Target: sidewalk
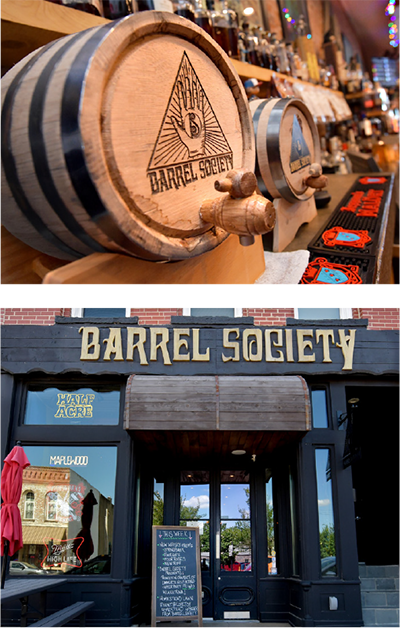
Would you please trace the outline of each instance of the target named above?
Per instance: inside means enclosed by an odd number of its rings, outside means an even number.
[[[203,618],[203,628],[213,627],[230,628],[230,627],[241,628],[261,628],[265,627],[274,628],[287,628],[291,626],[289,623],[273,623],[275,622],[262,623],[257,620],[213,620],[210,618]],[[187,620],[189,621],[169,622],[164,621],[162,622],[157,622],[157,627],[174,628],[193,628],[198,626],[197,620],[193,621]]]

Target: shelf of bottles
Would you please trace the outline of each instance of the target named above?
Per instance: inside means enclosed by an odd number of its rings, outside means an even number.
[[[310,72],[308,63],[301,58],[299,52],[304,44],[305,56],[308,50],[306,36],[302,40],[300,27],[296,51],[292,43],[277,40],[275,34],[266,32],[259,26],[250,27],[246,20],[239,26],[238,14],[229,6],[229,0],[19,0],[18,9],[14,0],[2,0],[2,64],[4,72],[20,59],[39,47],[58,37],[94,26],[106,20],[121,18],[133,13],[149,10],[171,11],[195,23],[206,31],[223,49],[230,58],[237,72],[243,81],[250,78],[273,85],[277,95],[284,97],[293,96],[304,100],[317,121],[342,120],[351,117],[351,112],[341,92],[331,88],[336,86],[322,78],[322,84],[316,80],[319,71]],[[15,41],[17,33],[20,41]]]

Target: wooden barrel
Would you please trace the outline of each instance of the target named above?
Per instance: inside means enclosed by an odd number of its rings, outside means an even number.
[[[261,191],[268,194],[274,198],[281,197],[292,203],[310,198],[316,191],[303,183],[303,179],[308,175],[309,166],[316,162],[320,163],[320,148],[318,132],[311,113],[301,100],[293,98],[272,98],[270,99],[258,99],[250,102],[256,140],[256,173]]]
[[[14,235],[29,245],[53,256],[70,260],[95,252],[120,252],[151,260],[175,260],[193,257],[214,248],[228,236],[227,232],[203,222],[198,211],[204,198],[215,197],[214,181],[233,168],[254,169],[255,147],[251,116],[243,86],[227,56],[205,31],[190,22],[171,13],[147,11],[57,40],[26,57],[4,76],[2,99],[2,223]]]

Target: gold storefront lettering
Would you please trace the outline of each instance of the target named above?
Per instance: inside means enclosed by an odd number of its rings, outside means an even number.
[[[322,363],[332,363],[331,354],[332,347],[341,349],[343,360],[342,370],[353,370],[356,329],[271,329],[247,328],[223,328],[222,351],[218,358],[224,363],[245,361],[243,362],[292,363],[316,363],[315,346],[320,346],[322,350]],[[125,332],[122,328],[109,328],[109,335],[102,341],[105,346],[102,357],[99,327],[81,327],[78,331],[82,334],[80,360],[136,361],[146,366],[151,362],[161,361],[165,365],[170,365],[174,362],[211,362],[211,348],[201,343],[203,330],[198,328],[138,327],[126,327],[126,353],[123,355],[123,336]],[[297,360],[294,358],[297,344]]]

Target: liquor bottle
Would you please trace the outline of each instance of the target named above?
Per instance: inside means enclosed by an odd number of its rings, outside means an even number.
[[[295,54],[294,52],[292,43],[288,42],[286,45],[286,51],[290,69],[290,73],[293,78],[300,78],[298,70],[299,70],[298,64],[296,62]]]
[[[177,0],[175,6],[174,13],[179,15],[195,23],[195,12],[192,3],[188,0]]]
[[[92,14],[97,16],[104,17],[103,4],[102,0],[46,0],[48,1],[65,6],[78,10]]]
[[[229,9],[227,0],[223,0],[222,5],[222,9],[220,12],[214,11],[212,13],[212,17],[215,34],[215,38],[217,42],[230,57],[237,59],[239,59],[238,34],[238,27],[237,16],[234,10]]]
[[[243,50],[245,54],[245,62],[255,65],[259,65],[258,52],[258,38],[255,37],[254,33],[251,32],[249,23],[245,22],[241,25],[243,30],[239,32],[239,41],[243,46]]]
[[[276,52],[278,68],[278,71],[283,74],[290,75],[290,70],[289,63],[286,51],[286,46],[284,40],[276,41]]]
[[[129,0],[132,4],[133,10],[134,13],[149,10],[165,11],[173,13],[174,12],[174,8],[171,0]]]
[[[270,33],[269,38],[270,38],[270,42],[272,55],[273,71],[278,71],[279,73],[279,61],[277,47],[278,41],[275,33]]]
[[[272,52],[271,45],[266,32],[261,34],[260,39],[259,49],[260,63],[261,66],[268,69],[273,69],[273,57]]]
[[[204,8],[201,0],[194,0],[195,19],[195,23],[208,33],[210,36],[214,37],[214,31],[210,11]]]
[[[132,0],[103,0],[103,5],[104,17],[108,19],[118,19],[127,15],[133,13]]]

